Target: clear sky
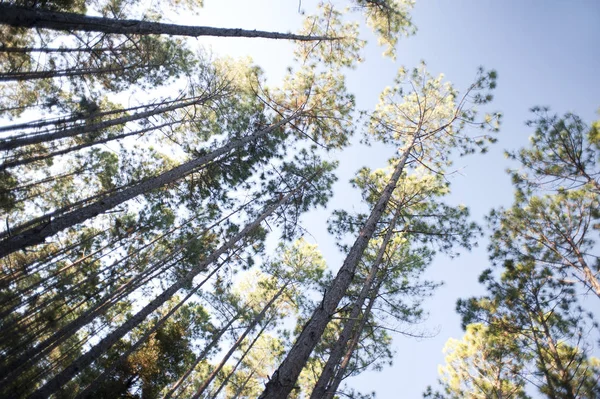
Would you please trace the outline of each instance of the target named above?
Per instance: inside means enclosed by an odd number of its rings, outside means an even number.
[[[402,39],[398,46],[396,61],[383,58],[374,38],[365,31],[369,44],[365,51],[366,61],[348,75],[349,90],[357,96],[359,109],[371,109],[376,103],[380,91],[391,82],[399,66],[413,67],[425,59],[432,74],[442,73],[459,88],[464,88],[472,81],[478,66],[497,69],[499,76],[494,107],[505,115],[498,141],[488,154],[459,159],[454,166],[462,172],[453,177],[450,203],[468,205],[476,221],[483,223],[483,217],[492,207],[509,206],[512,200],[512,188],[505,170],[510,165],[503,155],[503,149],[515,149],[525,145],[532,132],[523,124],[529,117],[528,109],[535,105],[547,105],[559,113],[570,111],[577,113],[587,121],[600,118],[597,111],[600,106],[600,0],[418,0],[412,15],[419,32],[413,37]],[[425,305],[431,316],[423,327],[440,331],[435,338],[419,340],[397,336],[395,343],[397,352],[395,365],[379,373],[367,373],[351,383],[366,392],[376,389],[378,398],[419,398],[428,384],[436,384],[437,366],[443,361],[442,348],[448,338],[462,336],[459,319],[454,310],[456,299],[483,293],[477,282],[478,274],[489,265],[485,249],[486,241],[481,239],[479,248],[454,260],[438,257],[429,271],[428,278],[444,281],[445,285]],[[205,7],[197,17],[177,17],[173,22],[193,24],[293,32],[301,22],[297,0],[256,0],[252,1],[205,0]],[[337,269],[342,259],[325,230],[324,221],[333,209],[353,210],[360,196],[349,187],[348,181],[361,166],[383,167],[392,149],[368,148],[355,144],[350,148],[331,157],[341,160],[338,183],[329,210],[316,212],[304,218],[305,225],[319,244],[331,267]],[[202,39],[199,43],[209,43],[216,54],[238,56],[249,55],[264,69],[270,79],[277,81],[291,62],[290,43],[247,39]],[[308,12],[314,9],[315,1],[302,0],[302,7]]]

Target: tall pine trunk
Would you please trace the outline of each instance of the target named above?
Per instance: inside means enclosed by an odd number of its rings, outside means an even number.
[[[329,357],[317,382],[313,390],[310,399],[322,399],[331,381],[334,376],[336,368],[340,363],[344,355],[344,351],[348,344],[360,315],[361,311],[373,285],[389,243],[394,233],[394,228],[400,215],[400,211],[398,208],[385,234],[382,242],[378,249],[375,260],[370,268],[369,273],[363,284],[360,292],[354,303],[350,314],[347,319],[341,332],[330,353]]]
[[[206,270],[210,264],[217,260],[221,255],[231,249],[264,221],[268,217],[300,190],[305,185],[301,185],[270,206],[252,222],[245,226],[242,230],[178,280],[157,297],[119,327],[110,333],[88,351],[73,362],[30,396],[29,399],[41,399],[46,398],[55,393],[69,381],[91,364],[123,337],[144,321],[149,315],[165,303],[178,291],[187,285],[200,273]]]
[[[206,390],[210,384],[218,374],[226,363],[246,337],[246,336],[252,332],[257,325],[261,322],[268,311],[275,302],[281,297],[289,283],[285,283],[263,308],[259,314],[255,317],[242,334],[223,357],[219,364],[202,383],[202,384],[192,398],[193,399],[198,399]]]
[[[350,250],[342,266],[338,272],[334,280],[325,293],[321,304],[316,308],[284,360],[268,382],[260,398],[265,399],[273,399],[286,398],[295,386],[297,379],[326,328],[352,281],[357,266],[375,231],[377,224],[384,212],[402,174],[408,158],[416,142],[419,133],[418,129],[413,135],[410,143],[405,150],[381,196],[372,210],[370,215]]]
[[[221,338],[229,329],[234,322],[239,319],[242,313],[241,310],[236,313],[236,315],[229,320],[218,332],[197,356],[193,363],[188,369],[178,380],[173,386],[166,394],[163,399],[170,399],[177,390],[194,370],[202,360],[204,360],[210,351],[217,345]]]
[[[56,140],[88,133],[95,132],[106,129],[110,127],[124,124],[134,121],[148,118],[163,113],[169,112],[189,106],[201,104],[214,98],[215,94],[211,94],[203,97],[195,98],[191,100],[167,106],[160,106],[147,111],[140,112],[100,122],[86,124],[65,129],[57,129],[57,131],[44,133],[18,136],[14,138],[10,137],[6,139],[0,140],[0,150],[9,150],[29,145],[44,143]],[[110,113],[118,112],[120,111],[110,111]],[[96,115],[90,115],[90,117],[96,117]],[[73,121],[78,119],[71,118]]]
[[[375,290],[371,293],[367,307],[364,312],[359,324],[352,335],[350,342],[340,363],[336,371],[332,381],[325,394],[320,398],[327,399],[333,399],[342,381],[353,354],[358,344],[367,322],[370,314],[375,303],[378,291],[384,281],[382,278],[378,283],[378,284]]]
[[[252,30],[179,25],[138,20],[114,19],[88,16],[79,14],[27,8],[5,4],[0,4],[0,24],[10,25],[14,27],[41,28],[56,30],[96,32],[119,34],[135,34],[139,35],[152,34],[195,37],[206,36],[231,37],[262,38],[307,41],[338,40],[332,37],[300,35],[288,33],[271,32]]]
[[[9,236],[0,242],[0,258],[22,249],[42,243],[49,237],[59,232],[83,222],[109,210],[137,196],[164,186],[182,178],[219,157],[241,147],[250,142],[260,139],[295,118],[298,114],[294,114],[263,130],[254,133],[238,140],[233,141],[205,155],[192,160],[159,175],[145,180],[120,191],[115,192],[108,196],[100,199],[91,204],[55,217],[41,217],[42,222],[38,225]],[[19,230],[18,226],[13,230]]]

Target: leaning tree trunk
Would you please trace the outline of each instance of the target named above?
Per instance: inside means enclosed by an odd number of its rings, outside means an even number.
[[[264,324],[248,346],[244,351],[236,363],[226,377],[221,383],[217,391],[210,395],[210,399],[217,399],[219,394],[227,385],[230,379],[234,374],[245,358],[251,350],[275,317],[275,315],[268,320]]]
[[[28,399],[44,399],[55,393],[64,385],[96,360],[119,340],[144,321],[150,314],[156,310],[172,297],[176,292],[187,285],[200,273],[206,270],[209,265],[215,261],[223,254],[232,248],[265,220],[304,186],[304,183],[270,206],[252,222],[245,226],[242,230],[187,273],[123,324],[109,334],[87,352],[75,360],[71,364],[31,395]]]
[[[229,320],[226,325],[221,328],[211,341],[202,351],[196,358],[194,362],[188,369],[179,379],[167,393],[163,399],[170,399],[177,390],[198,365],[218,343],[223,335],[228,331],[231,326],[242,314],[242,310],[239,310],[234,317]]]
[[[91,322],[109,309],[116,303],[152,279],[156,274],[165,269],[164,264],[170,264],[168,258],[172,258],[177,254],[184,250],[187,243],[183,243],[175,247],[167,254],[154,262],[151,266],[100,299],[97,303],[73,320],[35,346],[27,350],[14,360],[0,370],[0,389],[4,389],[30,366],[45,356],[52,350],[74,334],[80,329]],[[194,237],[201,236],[245,207],[243,204],[242,206],[231,212],[215,222]],[[151,245],[161,238],[157,238],[146,245]]]
[[[376,255],[375,259],[364,282],[358,297],[354,303],[350,314],[341,332],[330,353],[329,357],[317,382],[311,394],[311,399],[322,399],[330,383],[334,376],[336,368],[340,363],[344,354],[344,351],[348,344],[360,315],[361,311],[373,285],[388,245],[393,235],[395,226],[400,214],[400,208],[395,213]]]
[[[368,305],[364,312],[359,324],[355,330],[344,356],[334,376],[332,381],[325,394],[319,398],[326,399],[333,399],[338,388],[342,381],[353,354],[358,344],[367,322],[377,297],[379,289],[384,281],[383,277],[378,283],[376,289],[371,294]]]
[[[229,350],[224,356],[219,364],[204,381],[192,398],[193,399],[198,399],[206,390],[210,384],[218,374],[226,363],[246,337],[247,335],[251,333],[254,329],[263,319],[267,312],[276,301],[284,292],[288,285],[289,282],[282,286],[263,308],[259,314],[255,317],[245,330],[243,334],[239,337]]]
[[[41,216],[40,220],[45,220],[38,225],[10,236],[0,242],[0,258],[27,247],[43,243],[47,237],[51,236],[70,227],[74,226],[111,209],[135,197],[166,185],[187,175],[202,166],[231,151],[239,148],[250,142],[260,139],[295,118],[298,114],[294,114],[263,130],[254,133],[238,140],[232,141],[222,147],[202,156],[192,160],[159,175],[145,180],[120,191],[114,193],[91,204],[75,210],[65,213],[54,218]],[[13,230],[19,230],[18,226]]]
[[[260,399],[275,399],[286,398],[293,389],[300,374],[328,324],[351,283],[358,264],[373,234],[380,219],[387,207],[389,201],[403,172],[407,160],[416,142],[419,132],[413,134],[411,142],[405,150],[381,196],[377,202],[349,252],[343,264],[332,283],[324,294],[322,302],[315,310],[286,357],[266,385],[265,389],[261,395]]]
[[[100,17],[95,17],[78,14],[27,8],[5,4],[0,4],[0,24],[10,25],[14,27],[37,28],[42,28],[54,30],[97,32],[119,34],[135,34],[139,35],[154,34],[195,37],[206,36],[231,37],[261,38],[307,41],[335,40],[339,38],[320,36],[300,35],[288,33],[271,32],[252,30],[179,25],[138,20],[113,19]]]
[[[112,371],[124,362],[134,352],[144,343],[176,312],[184,305],[187,300],[193,296],[220,268],[228,260],[226,260],[218,266],[196,286],[188,292],[186,296],[182,299],[153,325],[152,327],[145,331],[143,335],[126,351],[120,355],[119,359],[114,362],[108,367],[83,391],[77,395],[75,399],[93,398],[98,387],[109,375]]]
[[[0,140],[0,150],[9,150],[29,145],[44,143],[60,139],[98,131],[106,129],[110,127],[124,124],[134,121],[144,119],[160,114],[172,111],[189,106],[201,104],[213,98],[213,94],[191,100],[171,105],[154,108],[148,111],[138,112],[133,114],[95,123],[92,123],[65,129],[61,129],[54,132],[18,136],[13,138],[11,137]],[[90,115],[91,118],[97,115]]]

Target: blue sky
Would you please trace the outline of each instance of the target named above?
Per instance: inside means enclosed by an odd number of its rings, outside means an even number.
[[[528,109],[535,105],[547,105],[559,113],[576,112],[588,122],[600,118],[596,112],[600,106],[600,2],[596,0],[561,1],[557,0],[418,0],[412,14],[419,31],[415,36],[401,40],[397,48],[397,60],[384,59],[374,37],[364,31],[369,44],[365,50],[366,61],[348,75],[348,87],[357,97],[359,109],[371,109],[376,103],[380,91],[391,82],[399,66],[414,67],[423,59],[433,74],[442,73],[459,88],[464,88],[472,81],[478,66],[497,69],[499,77],[493,108],[502,112],[504,117],[498,143],[488,153],[457,160],[455,166],[461,172],[452,177],[452,193],[449,203],[468,205],[476,221],[483,223],[483,216],[496,206],[509,206],[512,200],[512,187],[504,169],[511,166],[502,154],[505,149],[515,149],[525,145],[532,132],[523,124],[529,117]],[[485,249],[486,241],[481,239],[479,248],[454,260],[438,257],[429,271],[428,278],[444,281],[445,285],[425,305],[431,316],[423,327],[440,331],[435,338],[419,340],[397,336],[395,365],[379,373],[368,373],[355,379],[351,384],[366,391],[377,390],[377,398],[419,398],[428,384],[435,384],[438,364],[443,361],[442,348],[448,338],[462,336],[459,319],[454,310],[456,299],[483,293],[477,282],[478,274],[489,265]],[[297,1],[257,0],[253,1],[205,0],[205,7],[197,17],[173,19],[178,23],[283,31],[294,31],[301,21]],[[380,147],[367,148],[357,144],[331,157],[340,160],[339,181],[329,210],[316,212],[304,218],[305,225],[319,244],[331,267],[336,269],[342,260],[326,231],[324,221],[333,209],[357,207],[359,198],[347,182],[361,166],[382,167],[393,150]],[[285,42],[239,39],[201,39],[200,43],[211,45],[214,54],[252,57],[266,72],[269,79],[278,81],[291,61],[291,45]],[[302,7],[310,13],[316,1],[302,0]]]

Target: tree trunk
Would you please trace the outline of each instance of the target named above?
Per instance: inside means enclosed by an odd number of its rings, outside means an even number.
[[[181,308],[185,303],[190,298],[216,273],[224,263],[223,262],[217,267],[184,297],[177,305],[172,308],[163,316],[150,328],[126,351],[120,355],[119,359],[114,362],[108,367],[83,391],[77,395],[75,399],[93,398],[94,393],[97,389],[99,384],[103,382],[114,369],[122,363],[157,331],[175,312]]]
[[[29,145],[48,142],[60,139],[98,131],[114,126],[125,124],[136,120],[145,119],[155,115],[172,111],[189,106],[201,104],[215,97],[215,94],[205,96],[189,101],[172,105],[154,108],[150,110],[96,123],[92,123],[65,129],[58,129],[54,132],[28,135],[22,137],[8,138],[0,141],[0,150],[9,150]],[[96,115],[91,115],[88,117],[96,117]]]
[[[236,341],[224,356],[219,364],[211,373],[202,384],[192,398],[193,399],[198,399],[206,390],[210,384],[218,374],[229,359],[237,349],[238,347],[243,341],[247,335],[251,333],[254,329],[262,320],[268,311],[275,302],[284,292],[288,285],[286,282],[263,308],[260,313],[256,316],[240,337]]]
[[[196,37],[205,36],[232,37],[261,38],[306,41],[336,40],[340,38],[330,37],[299,35],[295,34],[238,29],[220,28],[197,26],[188,26],[137,20],[123,20],[88,16],[79,14],[59,12],[27,8],[4,4],[0,4],[0,23],[14,27],[41,28],[56,30],[95,32],[122,34],[136,34],[140,35],[153,34]]]
[[[0,172],[7,169],[28,164],[39,161],[43,161],[51,158],[94,146],[136,135],[140,135],[179,123],[183,123],[183,121],[179,120],[143,129],[112,136],[74,146],[68,147],[64,149],[37,156],[29,157],[6,162],[0,165]]]
[[[270,324],[270,323],[274,318],[274,316],[265,323],[241,356],[240,357],[232,369],[227,376],[220,385],[218,389],[215,393],[211,394],[210,399],[216,399],[223,388],[227,386],[229,380],[243,361],[247,355]]]
[[[135,64],[129,66],[86,69],[75,69],[53,70],[32,71],[16,72],[10,72],[0,73],[0,82],[13,81],[28,81],[42,79],[47,79],[63,77],[73,77],[89,75],[109,74],[113,73],[116,75],[128,70],[146,68],[146,69],[155,68],[160,68],[161,64]]]
[[[150,280],[165,267],[163,265],[173,263],[172,258],[183,250],[187,243],[184,243],[174,248],[167,254],[152,265],[113,291],[104,296],[97,304],[90,308],[39,344],[23,353],[19,358],[12,362],[7,367],[0,370],[0,382],[9,379],[14,379],[22,373],[26,367],[32,364],[44,356],[49,351],[58,346],[82,327],[86,325],[105,312],[117,302]],[[245,204],[218,220],[198,234],[194,237],[198,237],[209,231],[219,224],[244,208],[248,204]],[[147,244],[147,246],[151,245],[161,237],[157,237],[152,241]]]
[[[295,118],[298,114],[294,114],[269,127],[238,140],[232,141],[220,148],[215,150],[210,153],[192,160],[159,175],[145,180],[81,208],[60,215],[55,218],[47,217],[40,225],[33,227],[14,235],[9,236],[0,242],[0,258],[27,247],[42,243],[46,238],[70,227],[74,226],[111,209],[137,196],[166,185],[187,175],[200,167],[205,165],[219,157],[248,143],[263,137]]]
[[[345,350],[351,337],[365,302],[370,293],[388,245],[393,235],[395,226],[400,215],[399,208],[395,213],[376,255],[375,259],[364,282],[358,297],[354,303],[350,314],[337,341],[332,349],[326,364],[314,388],[310,397],[312,399],[319,399],[323,398],[332,379],[334,377],[336,366],[340,365]]]
[[[377,287],[371,294],[367,307],[363,313],[360,323],[354,331],[352,338],[347,348],[343,359],[340,363],[338,368],[336,371],[332,381],[326,392],[321,398],[326,399],[333,399],[333,398],[343,379],[347,367],[358,344],[363,331],[373,307],[379,290],[384,281],[383,277],[378,283]]]
[[[238,399],[241,394],[246,387],[248,383],[251,379],[254,376],[255,372],[253,369],[248,375],[248,376],[244,381],[243,383],[235,393],[232,399]]]
[[[298,377],[315,347],[319,341],[326,327],[351,283],[357,266],[374,232],[379,221],[385,210],[402,173],[411,151],[416,142],[419,130],[413,136],[410,144],[399,161],[389,181],[359,234],[331,285],[324,294],[322,302],[315,310],[286,357],[266,385],[265,389],[261,395],[260,399],[275,399],[286,398],[295,386]]]
[[[208,354],[218,343],[223,335],[228,331],[231,326],[242,314],[242,310],[239,310],[236,315],[229,320],[226,325],[221,328],[211,341],[202,351],[196,358],[194,362],[188,369],[179,379],[167,393],[163,399],[170,399],[176,391],[187,378],[191,374],[201,361],[205,359]]]
[[[195,276],[206,270],[208,266],[229,250],[237,243],[246,237],[248,233],[256,228],[280,206],[286,202],[298,191],[303,187],[303,185],[290,192],[278,201],[270,206],[252,222],[245,226],[241,231],[174,283],[167,289],[119,327],[110,333],[87,352],[74,361],[61,372],[32,394],[28,399],[45,399],[57,391],[80,372],[95,361],[125,335],[140,324],[153,312],[165,303],[178,291],[193,280]]]

